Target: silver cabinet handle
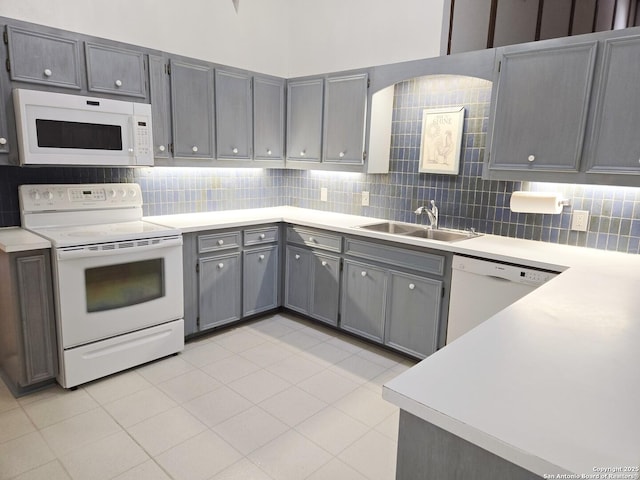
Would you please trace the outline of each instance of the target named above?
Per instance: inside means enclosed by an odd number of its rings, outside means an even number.
[[[308,241],[311,242],[315,242],[315,241],[314,237],[310,236]]]
[[[327,266],[328,262],[327,264],[327,261],[322,261],[321,264],[323,266]]]
[[[259,239],[265,239],[265,234],[263,233],[259,235]]]
[[[343,158],[345,156],[345,152],[340,152],[339,155],[340,158]]]
[[[272,155],[272,151],[271,149],[267,149],[267,155],[271,156]]]
[[[262,255],[259,255],[258,259],[260,260],[258,261],[263,261],[265,259],[265,255],[261,254]]]
[[[304,156],[306,155],[306,151],[304,150],[303,149],[300,153],[300,156]]]
[[[7,139],[3,137],[0,137],[0,145],[6,145],[7,143]]]
[[[535,155],[529,155],[527,159],[530,162],[534,162],[535,160]]]
[[[367,272],[366,271],[362,271],[361,274],[362,277],[366,277],[367,276]]]
[[[239,153],[238,152],[238,148],[233,147],[235,148],[232,149],[232,153],[235,154]]]
[[[298,254],[296,254],[295,257],[296,260],[299,260],[300,259],[300,255]]]
[[[192,152],[196,153],[197,151],[198,153],[198,147],[194,145],[192,148]]]
[[[160,152],[164,152],[166,149],[167,148],[163,145],[160,145],[158,148],[158,149]]]
[[[222,269],[224,266],[224,264],[223,263],[219,263],[217,266],[218,269]]]
[[[411,283],[409,285],[409,289],[412,290],[416,289],[415,288],[415,284]]]
[[[51,77],[52,75],[52,70],[51,70],[48,68],[46,68],[43,73],[47,77]]]
[[[224,244],[224,240],[221,239],[217,241],[217,243],[220,247],[221,246]]]
[[[123,85],[123,82],[119,79],[115,81],[115,85],[118,89],[119,88]]]

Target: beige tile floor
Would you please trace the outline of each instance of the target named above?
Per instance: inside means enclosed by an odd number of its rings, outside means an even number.
[[[412,366],[412,362],[294,316],[278,314],[190,342],[181,354],[81,386],[74,392],[55,387],[16,400],[0,381],[0,479],[33,480],[169,479],[186,480],[394,480],[399,410],[381,398],[381,384]]]

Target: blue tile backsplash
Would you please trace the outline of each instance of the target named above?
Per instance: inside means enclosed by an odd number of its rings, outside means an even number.
[[[197,168],[100,168],[46,167],[38,168],[0,167],[0,226],[20,225],[17,195],[18,185],[32,183],[78,183],[137,182],[142,186],[145,215],[155,215],[288,205],[411,222],[426,221],[415,216],[414,209],[434,199],[440,209],[440,226],[457,229],[472,228],[484,233],[625,252],[640,253],[640,188],[491,181],[481,179],[491,88],[490,82],[465,77],[433,76],[399,83],[395,86],[390,168],[388,175],[286,170]],[[460,174],[456,176],[418,173],[423,108],[465,105]],[[510,193],[516,190],[560,192],[571,201],[572,207],[565,207],[561,215],[516,214],[509,210]],[[570,231],[571,208],[590,210],[590,221],[587,233]],[[361,206],[362,191],[370,191],[370,206]],[[320,187],[328,188],[328,202],[320,202]]]

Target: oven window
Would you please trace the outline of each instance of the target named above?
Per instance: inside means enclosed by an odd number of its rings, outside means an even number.
[[[85,270],[85,278],[87,309],[88,313],[111,310],[147,302],[164,296],[164,262],[162,258],[93,268]]]
[[[39,147],[47,147],[71,149],[106,150],[112,150],[117,151],[123,149],[122,142],[122,132],[121,126],[117,125],[96,124],[88,123],[63,121],[36,119],[37,141]]]

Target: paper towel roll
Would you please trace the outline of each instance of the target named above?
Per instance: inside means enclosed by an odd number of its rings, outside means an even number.
[[[517,191],[512,193],[510,203],[510,207],[513,212],[528,213],[555,214],[561,213],[563,206],[563,199],[559,194],[543,192],[529,192]]]

